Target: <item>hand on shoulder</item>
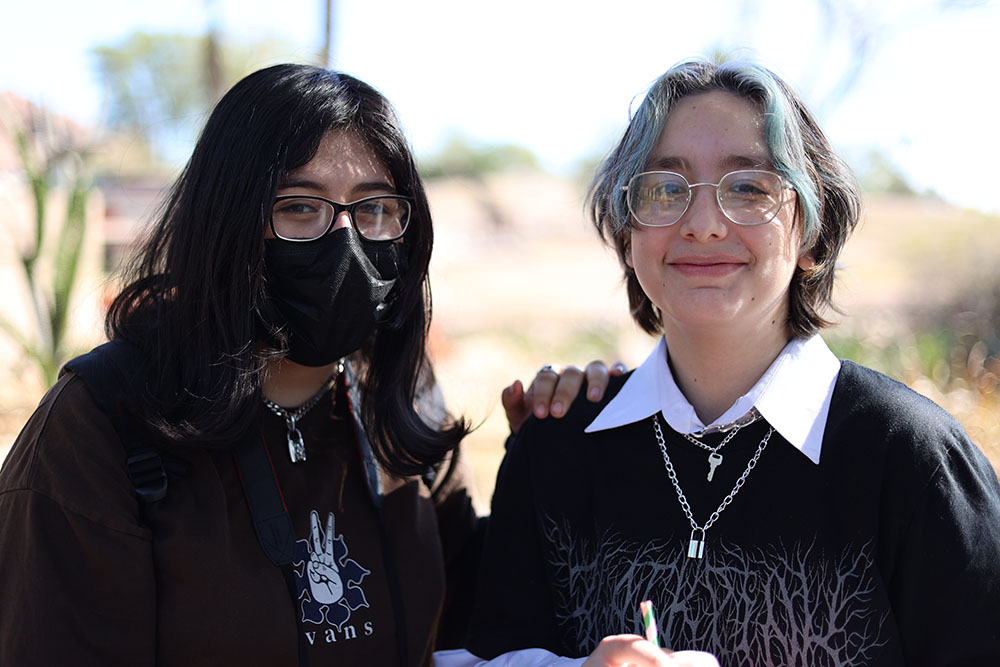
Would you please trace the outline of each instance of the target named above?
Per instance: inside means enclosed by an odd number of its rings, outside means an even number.
[[[600,360],[593,360],[582,370],[575,366],[567,366],[559,369],[550,365],[543,366],[538,372],[526,391],[520,380],[516,380],[502,391],[502,401],[512,433],[516,432],[524,421],[530,416],[543,419],[549,416],[560,418],[564,416],[582,388],[587,386],[587,398],[592,402],[601,401],[611,378],[626,373],[626,366],[621,362],[615,362],[610,367]]]

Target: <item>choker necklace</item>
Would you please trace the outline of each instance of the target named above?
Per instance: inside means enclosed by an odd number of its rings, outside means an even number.
[[[719,452],[741,429],[757,421],[762,415],[754,408],[742,418],[726,425],[706,428],[692,434],[682,433],[681,435],[690,442],[709,452],[708,459],[709,470],[707,476],[707,481],[712,481],[717,467],[723,463],[723,457]],[[730,431],[719,444],[714,447],[708,445],[700,440],[707,432],[717,432],[725,433]]]
[[[659,422],[658,415],[654,413],[653,418],[654,433],[663,457],[666,470],[675,490],[682,509],[692,528],[687,553],[688,558],[700,559],[703,557],[707,530],[715,523],[723,511],[732,501],[744,484],[751,471],[755,467],[775,428],[770,427],[744,471],[735,484],[733,488],[703,526],[699,526],[694,519],[690,506],[679,484],[676,473],[668,455],[664,438]]]
[[[318,392],[304,403],[291,412],[279,406],[265,397],[262,397],[265,406],[278,416],[284,419],[286,424],[288,449],[290,458],[293,464],[307,460],[303,437],[296,423],[317,404],[320,400],[333,386],[343,370],[343,363],[339,362],[333,375],[326,381]]]

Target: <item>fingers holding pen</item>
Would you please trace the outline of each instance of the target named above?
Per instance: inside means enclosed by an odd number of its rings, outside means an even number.
[[[583,664],[583,667],[623,667],[627,665],[634,665],[638,667],[670,667],[676,664],[671,659],[669,654],[638,635],[616,635],[604,638],[595,650]]]
[[[634,665],[638,667],[719,667],[719,663],[711,654],[698,651],[686,651],[672,652],[661,649],[639,635],[626,635],[606,636],[584,663],[584,667],[623,667],[627,665]]]

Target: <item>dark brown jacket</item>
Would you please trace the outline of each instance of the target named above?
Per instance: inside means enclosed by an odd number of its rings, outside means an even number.
[[[300,641],[308,648],[310,665],[395,664],[397,633],[385,560],[388,554],[399,574],[409,664],[428,664],[442,613],[446,565],[470,543],[476,519],[463,470],[457,465],[439,475],[433,494],[422,480],[384,477],[383,523],[389,549],[380,538],[378,514],[366,490],[356,442],[341,392],[336,402],[317,405],[300,423],[309,456],[305,463],[290,463],[283,420],[265,410],[260,425],[296,535],[295,577],[301,598],[294,603],[280,570],[269,562],[257,542],[232,454],[191,447],[170,451],[188,470],[171,481],[166,498],[141,507],[126,473],[124,449],[108,419],[94,405],[82,380],[69,372],[46,395],[13,446],[0,474],[0,665],[143,666],[296,665]]]

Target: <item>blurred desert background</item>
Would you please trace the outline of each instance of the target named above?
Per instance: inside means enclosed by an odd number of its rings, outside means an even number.
[[[471,204],[456,182],[431,186],[441,236],[432,265],[434,300],[433,351],[441,382],[451,407],[483,425],[468,438],[467,454],[475,465],[478,488],[489,497],[507,429],[498,392],[516,377],[528,382],[544,363],[583,365],[591,359],[624,360],[631,368],[645,360],[655,341],[631,323],[617,260],[583,219],[580,189],[564,182],[520,174],[497,178],[489,183],[500,196],[496,204],[506,225],[498,229],[486,210],[459,212],[457,207]],[[838,355],[880,369],[930,397],[955,415],[1000,471],[1000,355],[997,348],[1000,250],[1000,218],[955,208],[933,199],[882,194],[867,196],[864,220],[842,255],[836,297],[843,314],[832,314],[839,324],[822,334]],[[553,208],[547,217],[539,207],[547,200]]]
[[[486,510],[508,430],[499,398],[501,389],[519,377],[527,383],[544,363],[583,365],[592,359],[621,360],[633,367],[645,358],[655,341],[631,324],[617,260],[586,222],[583,209],[584,180],[556,176],[521,166],[485,174],[430,178],[428,186],[437,237],[431,267],[433,302],[431,353],[449,407],[478,425],[464,448],[474,468],[481,507]],[[998,352],[1000,244],[996,243],[1000,218],[950,206],[932,197],[881,192],[867,195],[864,219],[842,256],[836,300],[844,312],[824,336],[839,355],[878,368],[937,401],[956,416],[1000,470],[1000,356]],[[83,351],[102,341],[101,309],[117,282],[103,270],[103,260],[121,255],[117,213],[156,201],[152,188],[117,184],[93,191],[88,209],[93,221],[80,257],[81,277],[70,310],[66,350]],[[0,339],[0,456],[4,455],[46,388],[39,366],[6,335]],[[14,243],[3,243],[4,315],[30,330],[31,310]],[[65,203],[57,191],[51,208],[58,212]]]
[[[789,80],[815,111],[835,147],[848,158],[865,190],[866,214],[841,258],[836,300],[843,312],[824,336],[838,355],[877,368],[930,397],[955,415],[1000,471],[1000,197],[992,173],[1000,142],[993,117],[1000,98],[989,82],[1000,3],[987,0],[807,0],[725,0],[695,6],[647,0],[624,0],[610,13],[604,3],[579,0],[568,13],[560,4],[513,0],[500,12],[455,0],[404,1],[288,0],[280,13],[261,0],[179,0],[174,3],[43,0],[0,10],[0,52],[8,63],[32,62],[0,73],[0,460],[64,361],[103,341],[103,310],[117,287],[116,269],[140,237],[163,189],[181,169],[207,112],[223,92],[246,73],[275,62],[306,61],[340,68],[374,84],[397,105],[428,187],[437,236],[432,261],[433,318],[430,349],[450,409],[479,425],[465,443],[485,511],[507,431],[499,392],[516,378],[528,382],[544,363],[584,365],[592,359],[640,364],[655,342],[631,324],[616,258],[603,245],[584,217],[583,194],[596,162],[616,139],[645,87],[668,66],[688,56],[757,58]],[[663,22],[686,26],[664,38]],[[45,30],[31,29],[45,15]]]
[[[468,438],[466,451],[474,465],[482,499],[488,500],[508,429],[498,393],[516,377],[528,382],[544,363],[583,365],[592,359],[624,360],[631,368],[645,360],[655,341],[631,323],[616,256],[606,249],[584,219],[581,188],[576,184],[538,175],[510,174],[490,179],[487,190],[496,198],[489,207],[476,207],[460,181],[431,184],[431,197],[440,231],[431,270],[434,297],[433,352],[442,386],[452,409],[483,425]],[[1000,328],[1000,218],[958,209],[931,198],[882,194],[868,195],[863,222],[842,255],[836,297],[843,314],[832,314],[838,325],[822,334],[838,355],[875,367],[928,396],[955,415],[1000,471],[1000,358],[997,335]]]

